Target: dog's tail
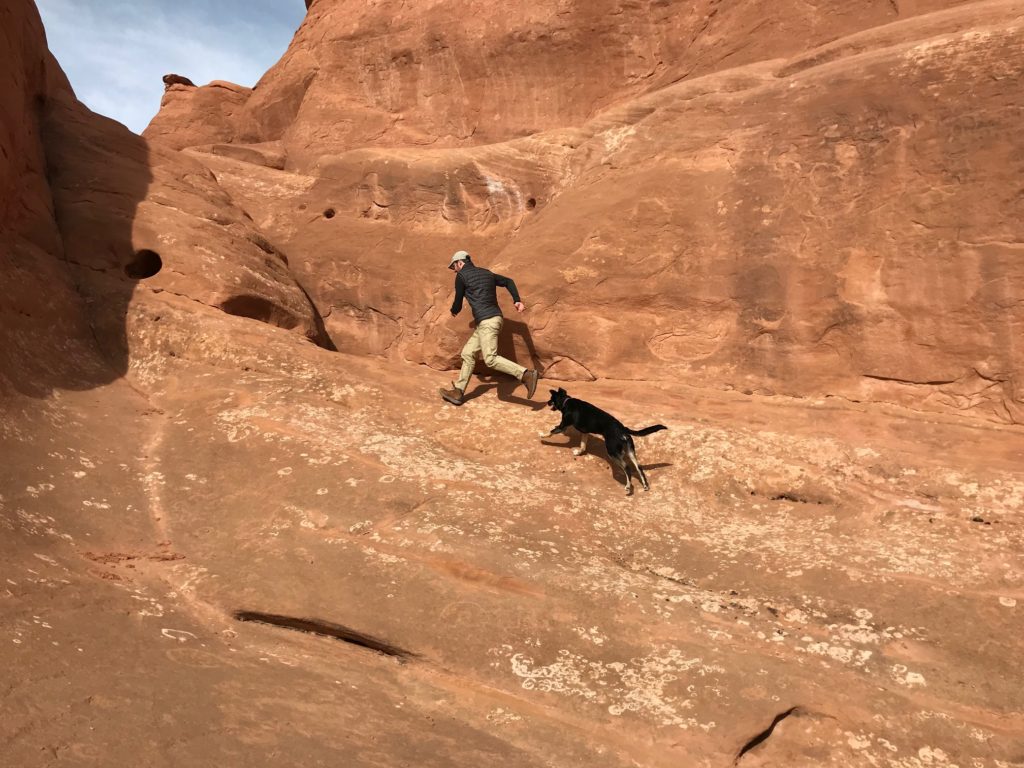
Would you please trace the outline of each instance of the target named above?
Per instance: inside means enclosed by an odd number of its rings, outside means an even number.
[[[667,427],[659,424],[651,426],[638,430],[627,429],[628,433],[635,436],[645,436],[661,430],[667,429]]]

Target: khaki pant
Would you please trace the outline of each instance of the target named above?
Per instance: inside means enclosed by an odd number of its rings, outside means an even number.
[[[503,324],[503,317],[497,316],[480,321],[461,353],[463,363],[460,376],[454,387],[465,392],[473,372],[478,352],[482,353],[483,361],[487,367],[512,376],[521,381],[525,368],[497,354],[498,337]]]

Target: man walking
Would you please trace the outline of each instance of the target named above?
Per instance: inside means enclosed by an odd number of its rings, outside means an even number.
[[[451,258],[448,268],[456,272],[455,283],[456,296],[451,309],[452,316],[457,316],[462,308],[464,297],[468,299],[476,325],[474,332],[463,348],[461,355],[463,361],[460,376],[452,388],[439,390],[443,399],[457,407],[464,402],[464,394],[474,369],[477,354],[481,352],[486,367],[511,375],[526,385],[528,398],[533,398],[539,377],[537,370],[525,368],[497,354],[498,337],[503,323],[503,317],[498,304],[496,289],[497,285],[506,288],[512,296],[516,310],[520,313],[526,311],[514,281],[473,264],[470,255],[465,251],[458,251]]]

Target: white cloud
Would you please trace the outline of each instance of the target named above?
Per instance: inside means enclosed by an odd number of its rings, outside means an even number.
[[[79,99],[95,111],[118,120],[139,133],[157,111],[163,91],[162,75],[172,72],[183,75],[200,85],[219,78],[251,87],[280,58],[305,12],[303,0],[233,0],[210,4],[201,0],[181,0],[173,5],[155,0],[37,0],[50,47],[68,76]]]

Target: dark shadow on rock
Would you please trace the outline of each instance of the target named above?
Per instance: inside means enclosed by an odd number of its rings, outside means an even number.
[[[465,403],[475,399],[496,388],[496,384],[490,383],[486,384],[480,384],[475,387],[470,389],[465,395],[463,401]]]
[[[531,334],[530,328],[526,322],[505,317],[498,343],[498,354],[525,367],[541,371],[541,361]],[[516,339],[521,340],[521,345],[526,347],[529,361],[518,359],[516,352]]]
[[[296,280],[296,284],[299,288],[309,303],[313,315],[315,326],[315,336],[310,338],[312,342],[325,349],[335,352],[339,351],[335,343],[328,332],[322,315],[319,308],[303,285]]]
[[[92,388],[124,376],[128,369],[127,310],[138,284],[158,273],[163,265],[158,238],[154,236],[134,238],[133,227],[137,206],[145,198],[152,181],[148,143],[114,121],[94,113],[65,97],[56,99],[46,112],[43,132],[48,179],[53,196],[55,217],[63,245],[63,256],[76,291],[81,298],[86,322],[102,364],[88,377],[78,378],[86,369],[75,370],[74,375],[52,383],[54,387],[75,389]]]
[[[0,192],[21,200],[22,209],[13,216],[0,218],[0,281],[8,301],[0,301],[0,382],[29,397],[45,397],[55,390],[86,390],[107,384],[127,373],[126,315],[128,306],[138,283],[158,273],[163,266],[157,237],[132,239],[136,209],[146,195],[153,177],[147,143],[117,122],[91,112],[76,99],[54,58],[48,53],[37,15],[18,20],[23,26],[25,61],[14,63],[28,73],[1,86],[5,102],[25,107],[12,117],[18,125],[17,133],[0,138],[4,153],[23,158],[10,182],[14,187]],[[5,93],[14,87],[22,93]]]
[[[645,473],[649,473],[654,470],[658,470],[669,467],[674,466],[672,462],[659,462],[661,463],[647,464],[641,464],[642,468],[644,469]]]
[[[500,375],[496,378],[497,395],[500,401],[531,407],[535,412],[546,408],[545,401],[535,399],[531,400],[526,397],[526,389],[523,383],[508,376]],[[539,395],[535,392],[535,398]],[[540,388],[538,385],[538,393]]]
[[[545,406],[544,402],[536,400],[530,400],[525,397],[525,386],[511,377],[500,373],[479,377],[482,381],[474,387],[471,381],[463,402],[467,403],[484,395],[492,390],[496,390],[497,398],[503,402],[528,406],[535,410],[542,410]]]

